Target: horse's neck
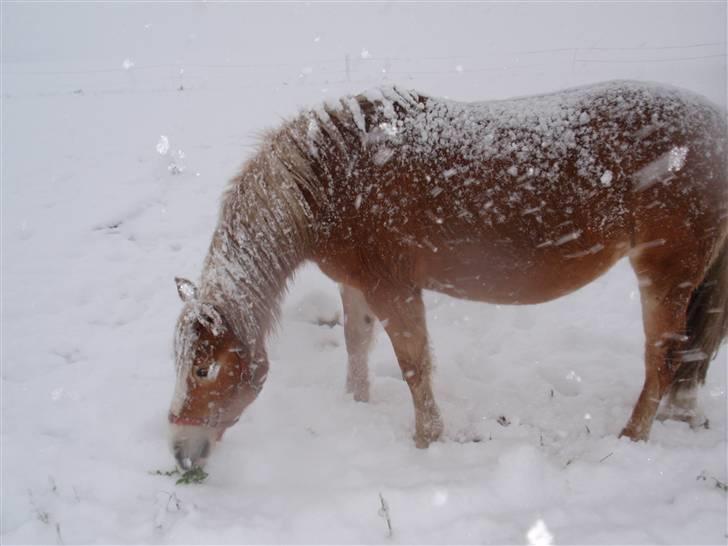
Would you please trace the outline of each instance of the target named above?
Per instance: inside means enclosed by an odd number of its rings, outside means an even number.
[[[283,249],[278,240],[275,247],[270,246],[270,241],[264,238],[253,239],[243,246],[233,240],[233,235],[225,228],[217,228],[204,268],[200,290],[201,299],[213,302],[221,308],[239,337],[247,341],[259,341],[264,338],[276,321],[281,300],[289,278],[303,259],[289,249]]]
[[[221,307],[239,337],[246,341],[261,342],[275,323],[288,280],[308,254],[308,211],[302,196],[295,194],[296,188],[275,179],[276,172],[271,170],[269,160],[251,162],[232,183],[223,200],[220,218],[204,266],[200,289],[200,297]]]

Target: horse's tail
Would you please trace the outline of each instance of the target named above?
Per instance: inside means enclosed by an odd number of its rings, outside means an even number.
[[[687,310],[687,336],[689,340],[688,349],[681,356],[681,362],[673,381],[672,393],[695,387],[704,383],[710,362],[716,355],[722,342],[728,335],[728,237],[724,236],[700,285],[693,292]]]

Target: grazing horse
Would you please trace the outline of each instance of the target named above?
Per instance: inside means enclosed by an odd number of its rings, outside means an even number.
[[[699,96],[665,85],[617,81],[513,100],[465,103],[439,99],[390,86],[307,109],[268,135],[227,188],[198,288],[188,280],[177,279],[178,292],[184,303],[175,334],[177,384],[169,415],[174,453],[182,468],[203,465],[213,444],[260,392],[269,369],[264,342],[274,324],[289,277],[304,260],[312,260],[331,278],[344,285],[345,332],[349,354],[348,386],[358,400],[368,399],[366,357],[374,316],[383,323],[414,401],[416,446],[425,447],[440,436],[444,427],[431,387],[431,364],[421,290],[435,290],[452,296],[500,304],[535,304],[563,296],[593,281],[626,255],[639,279],[645,338],[645,382],[623,434],[634,440],[646,440],[663,397],[673,416],[688,420],[695,415],[696,391],[728,330],[728,211],[727,134],[725,114]]]

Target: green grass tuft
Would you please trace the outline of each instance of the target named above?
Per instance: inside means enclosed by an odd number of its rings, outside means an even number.
[[[193,468],[182,473],[178,468],[167,471],[157,470],[149,473],[151,474],[170,477],[175,476],[180,476],[176,481],[177,485],[183,484],[185,485],[202,483],[209,475],[200,467],[193,467]]]

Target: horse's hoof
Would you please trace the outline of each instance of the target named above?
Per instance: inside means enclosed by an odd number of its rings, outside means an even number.
[[[424,449],[428,448],[430,444],[439,440],[441,435],[442,429],[438,429],[424,433],[416,433],[413,438],[415,443],[415,446],[419,449]]]
[[[628,425],[620,432],[619,438],[626,437],[635,442],[647,441],[649,436],[649,431],[646,432],[638,430]]]
[[[421,429],[416,432],[414,438],[415,444],[417,448],[422,449],[429,447],[430,444],[439,440],[442,435],[444,428],[442,421],[439,416],[431,422],[430,422],[428,426],[424,427],[424,430]]]
[[[353,399],[358,402],[369,402],[370,396],[369,381],[354,380],[350,378],[347,378],[346,387],[346,392],[353,395]]]
[[[662,421],[671,420],[688,423],[692,429],[709,428],[709,421],[700,410],[687,410],[680,408],[668,408],[658,413],[656,419]]]
[[[416,435],[412,438],[414,439],[416,448],[421,449],[427,449],[429,446],[431,442],[428,438],[422,437]]]
[[[367,403],[370,399],[370,395],[368,386],[364,388],[355,388],[348,386],[347,387],[346,391],[348,394],[352,394],[354,401]]]
[[[370,398],[368,392],[358,393],[354,392],[356,393],[353,393],[353,397],[354,401],[359,402],[368,403]]]

